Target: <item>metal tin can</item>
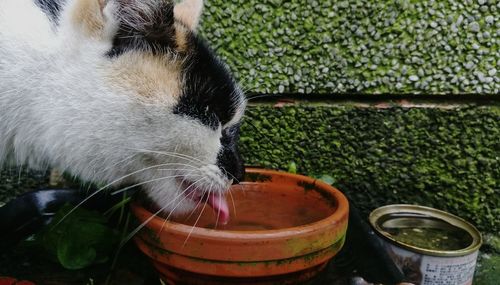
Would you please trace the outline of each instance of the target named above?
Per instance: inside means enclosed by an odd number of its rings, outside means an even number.
[[[468,285],[472,284],[478,252],[482,242],[481,234],[473,225],[454,215],[432,208],[413,205],[389,205],[375,209],[370,215],[369,219],[372,226],[381,238],[388,253],[394,262],[405,275],[408,282],[424,285]]]

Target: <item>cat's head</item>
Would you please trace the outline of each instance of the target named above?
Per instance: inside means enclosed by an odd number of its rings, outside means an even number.
[[[69,18],[83,36],[101,41],[106,48],[105,60],[97,72],[114,95],[127,110],[120,114],[125,119],[118,118],[113,122],[106,121],[109,136],[101,138],[105,145],[114,145],[115,151],[107,155],[110,161],[105,164],[113,168],[127,171],[108,174],[107,181],[117,179],[141,186],[155,203],[167,212],[181,213],[192,210],[197,204],[207,202],[227,216],[227,206],[223,197],[230,185],[242,179],[244,170],[237,146],[240,121],[243,115],[246,103],[245,97],[228,70],[196,32],[204,1],[196,0],[186,0],[178,4],[164,0],[115,0],[103,1],[95,0],[83,1],[77,0],[83,7],[73,7],[74,14]],[[126,175],[127,179],[119,179]]]

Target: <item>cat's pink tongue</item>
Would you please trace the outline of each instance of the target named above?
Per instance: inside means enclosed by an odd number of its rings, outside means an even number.
[[[229,221],[229,209],[228,204],[224,196],[221,195],[217,193],[211,193],[208,197],[207,203],[212,207],[216,215],[218,215],[218,220],[220,224],[226,225]]]

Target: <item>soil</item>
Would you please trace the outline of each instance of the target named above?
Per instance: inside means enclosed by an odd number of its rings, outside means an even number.
[[[33,282],[38,285],[104,285],[108,279],[108,285],[161,285],[159,278],[155,270],[146,257],[132,244],[128,244],[124,249],[120,255],[115,269],[111,270],[111,264],[109,263],[98,265],[82,270],[66,270],[56,263],[48,260],[40,253],[34,253],[29,249],[21,247],[4,250],[0,255],[0,276],[8,276],[13,277],[19,280],[28,280]],[[323,284],[334,285],[349,285],[349,275],[344,272],[339,272],[332,264],[315,278],[303,285],[319,285]]]

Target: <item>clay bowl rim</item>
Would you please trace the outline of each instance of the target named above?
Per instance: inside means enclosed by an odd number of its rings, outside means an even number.
[[[162,229],[163,234],[170,233],[174,233],[180,235],[189,235],[191,240],[196,239],[227,241],[232,241],[237,240],[242,243],[246,240],[259,241],[264,241],[309,235],[315,232],[322,232],[335,226],[347,215],[349,207],[347,198],[336,188],[328,184],[317,179],[302,175],[273,170],[254,168],[247,168],[246,173],[256,173],[273,176],[277,175],[295,179],[312,184],[327,191],[335,199],[337,206],[334,213],[320,220],[304,225],[279,229],[247,231],[209,229],[200,227],[195,227],[193,231],[191,226],[171,221],[167,221],[155,215],[146,225],[158,232]],[[154,214],[136,202],[132,202],[131,206],[134,212],[150,217]]]

